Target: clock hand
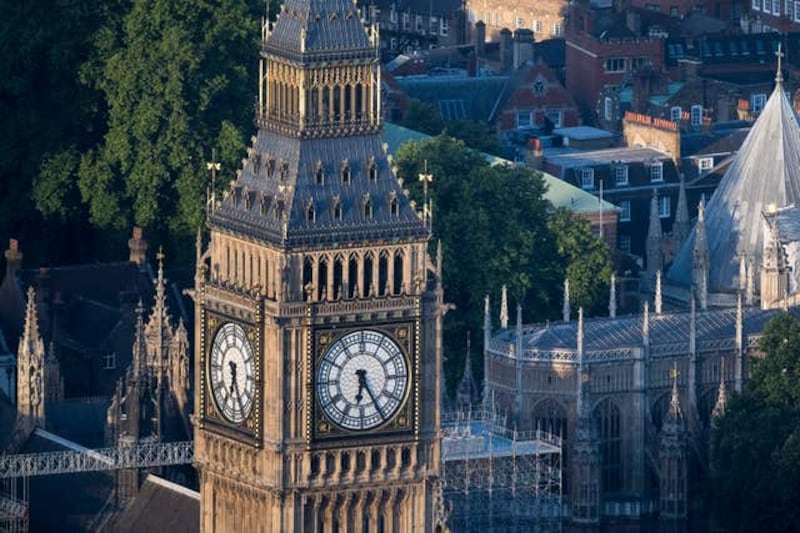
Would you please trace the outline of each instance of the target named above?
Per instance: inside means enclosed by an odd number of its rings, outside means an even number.
[[[364,386],[366,389],[368,394],[375,406],[377,411],[380,415],[382,420],[386,418],[381,407],[378,403],[372,391],[366,378],[366,372],[364,372]]]
[[[238,383],[234,380],[232,386],[235,390],[236,394],[236,398],[242,413],[244,416],[244,405],[242,400],[241,393],[238,387]],[[233,395],[233,390],[232,393]]]
[[[233,361],[229,361],[229,364],[231,376],[231,393],[233,388],[236,383],[237,379],[236,380],[237,367],[236,363]]]
[[[357,369],[355,372],[358,378],[358,387],[359,385],[358,391],[355,397],[356,401],[360,404],[360,403],[363,398],[362,392],[365,386],[366,382],[366,369]]]

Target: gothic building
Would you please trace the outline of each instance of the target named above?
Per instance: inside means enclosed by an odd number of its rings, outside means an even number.
[[[148,322],[144,322],[144,307],[140,301],[136,309],[135,339],[132,348],[132,362],[124,376],[119,379],[107,413],[106,442],[108,446],[133,446],[144,443],[186,440],[192,433],[189,424],[189,402],[191,395],[189,376],[189,352],[188,333],[181,319],[174,328],[166,302],[163,255],[159,252],[157,257],[159,262],[154,304]],[[139,469],[115,471],[115,493],[118,506],[122,507],[136,495],[148,473]]]
[[[427,253],[429,230],[401,189],[382,148],[378,27],[365,28],[351,0],[287,0],[276,22],[265,27],[259,67],[257,133],[235,180],[221,201],[212,196],[208,225],[210,241],[205,251],[199,242],[195,289],[195,458],[200,477],[201,531],[433,531],[434,491],[440,472],[441,323],[443,311],[440,257],[434,265]]]

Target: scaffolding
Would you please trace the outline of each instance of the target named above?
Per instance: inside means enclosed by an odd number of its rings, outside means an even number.
[[[442,466],[444,483],[443,494],[448,513],[448,522],[451,531],[472,532],[559,531],[562,514],[562,443],[560,437],[542,431],[520,432],[509,429],[503,416],[479,409],[475,411],[455,413],[443,416]]]

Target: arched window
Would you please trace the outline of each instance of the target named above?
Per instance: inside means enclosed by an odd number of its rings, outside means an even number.
[[[350,162],[346,159],[342,161],[341,172],[341,180],[343,184],[347,184],[351,183],[352,179],[352,172],[349,163]]]
[[[622,446],[620,410],[610,399],[603,399],[594,409],[594,421],[598,425],[601,447],[601,455],[602,459],[601,472],[602,489],[604,493],[614,493],[620,491],[622,487],[622,479],[621,450]]]
[[[335,221],[341,221],[343,218],[343,209],[342,204],[340,198],[337,196],[333,198],[333,217]]]
[[[311,257],[306,257],[304,261],[303,268],[302,287],[303,285],[303,298],[305,302],[309,300],[313,290],[313,261]]]
[[[328,268],[328,262],[326,257],[322,257],[319,261],[318,266],[318,274],[317,279],[318,281],[316,291],[317,300],[322,301],[326,300],[328,297],[327,290]]]
[[[371,182],[376,182],[378,177],[378,169],[376,161],[374,156],[369,156],[367,163],[368,173],[368,177]]]
[[[347,297],[350,298],[354,297],[356,294],[358,286],[358,261],[356,255],[351,255],[348,260],[348,278]]]
[[[314,223],[315,221],[315,209],[313,203],[313,201],[309,200],[306,206],[306,221],[309,223]]]
[[[362,285],[363,289],[363,293],[362,296],[367,296],[372,295],[373,291],[373,267],[374,261],[373,256],[370,252],[364,255],[363,277],[363,281]]]
[[[401,294],[403,290],[404,262],[403,255],[401,251],[395,252],[394,261],[393,284],[394,294],[397,295]]]
[[[342,284],[343,282],[343,260],[341,256],[337,256],[334,260],[333,269],[333,290],[335,291],[333,295],[329,295],[334,299],[338,299],[344,296],[342,292],[343,290]]]
[[[373,216],[373,204],[369,194],[369,192],[362,197],[362,215],[364,219],[371,219]]]
[[[386,252],[382,252],[379,257],[378,270],[378,296],[382,296],[387,294],[388,272],[388,258]]]
[[[553,435],[566,437],[567,431],[567,417],[565,408],[559,403],[551,398],[546,398],[535,405],[533,411],[533,428]]]
[[[316,185],[324,185],[325,180],[324,168],[320,160],[315,165],[314,178]]]

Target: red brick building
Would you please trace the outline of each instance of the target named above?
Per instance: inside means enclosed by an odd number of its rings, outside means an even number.
[[[628,83],[636,70],[646,66],[658,71],[662,69],[664,60],[664,35],[651,30],[643,34],[640,15],[634,9],[621,7],[599,9],[593,8],[586,2],[579,2],[570,6],[568,21],[565,30],[566,47],[565,61],[568,66],[566,76],[566,88],[584,113],[584,117],[593,119],[597,118],[597,104],[602,90],[607,86],[617,86]]]
[[[656,11],[678,17],[684,17],[691,13],[702,13],[719,19],[731,21],[737,18],[743,13],[743,7],[746,7],[745,0],[631,0],[631,5],[635,7]]]
[[[504,96],[501,100],[495,122],[498,133],[502,134],[520,127],[544,126],[549,122],[549,126],[553,128],[576,126],[581,124],[580,111],[572,98],[566,90],[557,80],[553,71],[540,62],[517,72],[510,81]]]
[[[746,8],[749,12],[742,19],[741,27],[746,33],[759,33],[773,31],[783,33],[800,31],[800,2],[793,0],[747,0]]]

